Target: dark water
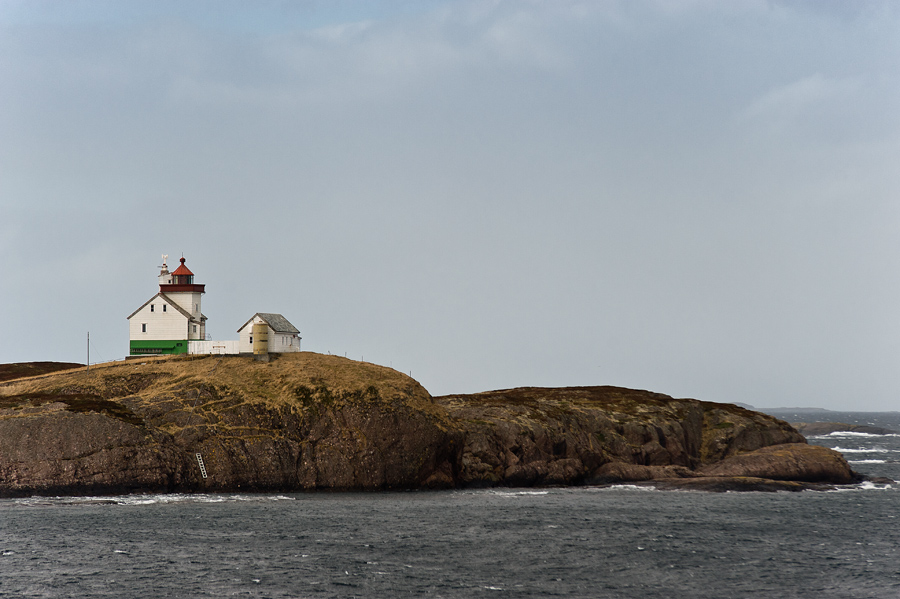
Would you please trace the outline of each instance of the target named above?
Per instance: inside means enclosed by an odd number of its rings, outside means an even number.
[[[352,494],[150,496],[0,500],[0,597],[554,597],[755,597],[825,597],[900,598],[900,493],[895,485],[865,485],[833,492],[743,493],[662,492],[629,487]],[[899,437],[830,437],[812,441],[859,450],[856,469],[865,472],[898,472]]]
[[[841,452],[855,470],[873,476],[880,476],[900,481],[900,435],[875,435],[863,433],[837,432],[827,435],[808,437],[810,443],[826,446]],[[837,422],[875,426],[895,431],[900,431],[900,412],[800,412],[780,413],[776,417],[789,422]]]

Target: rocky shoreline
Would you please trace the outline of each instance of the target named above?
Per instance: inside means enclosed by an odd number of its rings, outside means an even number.
[[[108,367],[65,371],[34,379],[13,380],[0,384],[0,496],[118,494],[140,492],[197,492],[424,489],[636,483],[668,488],[715,490],[789,490],[818,489],[861,481],[838,452],[809,444],[791,425],[770,416],[733,405],[674,398],[661,394],[613,387],[527,388],[434,398],[413,379],[385,367],[303,351],[264,363],[241,357],[180,358],[127,362]]]

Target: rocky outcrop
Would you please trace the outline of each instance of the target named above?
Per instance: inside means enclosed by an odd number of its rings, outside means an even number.
[[[187,461],[183,452],[159,442],[161,435],[99,413],[74,413],[52,407],[50,411],[0,421],[0,496],[39,494],[50,495],[120,493],[135,491],[169,490],[184,471]]]
[[[425,488],[452,486],[462,436],[419,384],[389,369],[330,356],[305,355],[262,363],[239,357],[136,363],[0,387],[0,495],[121,493],[135,491],[271,491],[280,490]],[[208,476],[203,478],[196,454],[200,453]]]
[[[556,388],[526,388],[436,398],[466,432],[458,480],[461,485],[475,486],[499,484],[530,485],[604,483],[690,476],[702,466],[770,445],[793,443],[805,444],[804,438],[787,424],[772,417],[735,406],[687,399],[677,400],[661,394],[613,387]]]
[[[677,481],[749,478],[790,481],[848,482],[849,469],[841,458],[810,448],[795,429],[775,418],[732,405],[676,399],[660,394],[612,387],[549,389],[530,388],[433,398],[415,380],[382,366],[304,352],[262,363],[243,357],[215,357],[136,361],[88,371],[78,370],[0,384],[0,496],[39,494],[107,494],[137,492],[289,491],[323,489],[374,489],[597,484],[631,481]],[[205,478],[196,454],[205,465]]]
[[[714,464],[707,464],[698,470],[699,476],[718,477],[755,477],[775,480],[820,483],[850,484],[859,480],[839,452],[825,447],[794,443],[779,445],[767,446],[745,454],[734,455]]]

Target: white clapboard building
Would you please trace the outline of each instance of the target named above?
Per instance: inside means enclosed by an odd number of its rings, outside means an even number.
[[[206,318],[201,311],[201,298],[205,291],[205,285],[194,283],[194,274],[185,266],[185,258],[181,257],[179,266],[174,272],[169,273],[164,254],[159,277],[159,292],[148,300],[128,317],[130,334],[130,355],[174,354],[189,353],[189,341],[206,339]]]
[[[239,352],[244,353],[287,353],[300,351],[300,340],[299,331],[282,314],[270,313],[257,313],[238,330],[239,336]]]

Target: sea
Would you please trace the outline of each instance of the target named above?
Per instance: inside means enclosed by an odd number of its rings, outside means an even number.
[[[637,486],[496,489],[367,493],[136,495],[116,497],[42,497],[0,500],[0,597],[69,598],[242,597],[265,598],[347,597],[433,597],[762,598],[900,598],[900,484],[867,482],[830,491],[713,493],[694,491],[663,491]],[[843,452],[857,472],[900,481],[900,436],[836,433],[808,440]],[[900,413],[799,413],[778,415],[791,422],[822,420],[874,425],[900,431]]]

